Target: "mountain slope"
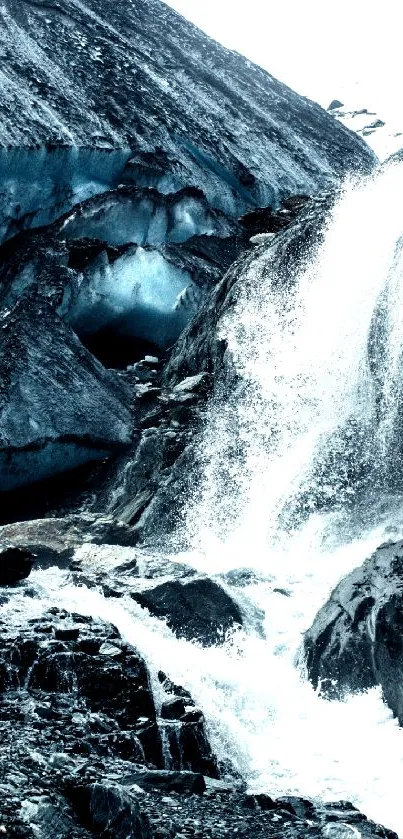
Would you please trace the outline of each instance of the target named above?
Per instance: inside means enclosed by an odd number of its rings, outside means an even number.
[[[279,198],[297,192],[312,192],[344,175],[350,168],[369,170],[377,158],[363,142],[318,106],[300,96],[243,57],[220,46],[158,0],[127,0],[123,3],[98,0],[3,0],[0,10],[0,144],[7,149],[30,149],[50,144],[107,149],[123,149],[122,156],[103,155],[102,160],[86,158],[85,163],[76,150],[76,180],[92,182],[92,193],[101,191],[101,186],[116,182],[130,156],[133,180],[141,178],[143,186],[160,184],[165,192],[190,184],[203,188],[213,205],[237,212],[243,206],[276,204]],[[0,167],[0,177],[17,177],[23,162],[14,155],[11,169],[9,154],[2,152]],[[31,156],[25,169],[27,180],[37,182],[44,161]],[[71,163],[64,159],[53,164],[61,175]],[[84,189],[80,197],[87,197],[91,192]]]

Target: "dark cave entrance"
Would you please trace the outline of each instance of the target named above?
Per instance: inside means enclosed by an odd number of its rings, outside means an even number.
[[[116,331],[116,327],[108,326],[95,333],[90,335],[81,334],[80,339],[85,347],[100,361],[105,368],[120,370],[125,370],[127,366],[139,361],[147,355],[159,357],[161,353],[160,348],[154,343],[148,340],[122,334]]]

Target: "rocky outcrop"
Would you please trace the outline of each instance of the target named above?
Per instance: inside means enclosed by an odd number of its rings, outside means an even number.
[[[114,374],[105,370],[83,347],[74,334],[54,313],[44,301],[31,296],[23,298],[10,310],[6,310],[1,317],[0,352],[1,385],[0,392],[0,437],[1,491],[11,490],[73,468],[85,463],[102,459],[130,443],[132,436],[131,393]]]
[[[73,836],[77,838],[95,834],[106,837],[147,837],[152,836],[139,792],[157,789],[163,794],[191,795],[204,792],[206,786],[203,776],[218,777],[217,763],[207,739],[203,714],[195,705],[189,693],[161,673],[159,695],[164,697],[160,714],[157,709],[146,664],[135,648],[124,642],[114,627],[101,621],[52,608],[41,616],[26,622],[22,614],[11,623],[5,618],[0,620],[0,777],[2,800],[0,827],[5,825],[7,835],[25,837],[35,835],[45,839]]]
[[[117,783],[95,782],[87,785],[77,786],[70,790],[70,798],[81,824],[93,833],[106,839],[112,836],[116,839],[152,839],[152,834],[148,820],[141,810],[137,798]]]
[[[100,518],[94,514],[82,513],[61,518],[51,517],[43,519],[22,521],[0,527],[0,544],[6,542],[13,549],[28,552],[34,556],[35,567],[44,568],[55,566],[62,568],[68,566],[73,558],[75,551],[84,545],[106,545],[126,547],[132,545],[134,540],[133,530],[121,521],[106,517]]]
[[[380,684],[386,701],[403,726],[403,645],[402,638],[403,616],[403,542],[384,544],[365,563],[342,580],[332,593],[329,600],[318,613],[312,626],[304,638],[304,652],[308,675],[315,687],[320,689],[324,695],[336,698],[342,697],[348,692],[362,691]]]

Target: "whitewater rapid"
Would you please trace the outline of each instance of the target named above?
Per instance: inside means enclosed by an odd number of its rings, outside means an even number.
[[[152,618],[131,599],[107,600],[98,590],[74,586],[65,571],[35,571],[30,579],[39,597],[30,599],[17,594],[5,609],[14,620],[33,616],[54,605],[114,622],[124,637],[138,648],[150,666],[156,698],[162,700],[156,674],[160,668],[189,691],[205,713],[212,746],[221,760],[229,759],[247,780],[250,790],[351,801],[371,818],[403,834],[403,815],[400,799],[403,770],[403,734],[376,690],[335,703],[321,698],[306,680],[299,656],[302,634],[341,577],[358,565],[386,539],[403,537],[403,501],[382,476],[382,463],[393,445],[393,418],[399,389],[403,331],[403,274],[396,247],[403,230],[403,166],[391,168],[367,181],[348,185],[329,218],[325,240],[311,264],[306,265],[289,297],[260,282],[259,259],[244,280],[244,290],[233,312],[219,325],[240,376],[240,387],[227,399],[214,398],[199,445],[205,472],[189,504],[182,531],[174,559],[219,578],[245,611],[245,630],[234,634],[223,647],[205,649],[175,637],[163,622]],[[363,457],[377,473],[376,486],[367,485],[365,498],[347,479],[342,461],[356,454],[341,433],[348,424],[359,431]],[[376,395],[368,360],[368,342],[376,306],[384,295],[384,368]],[[234,571],[245,568],[243,587],[234,585]],[[104,563],[113,565],[113,549],[105,549]],[[294,499],[304,497],[303,516]],[[321,508],[315,503],[319,492],[326,502]],[[331,468],[322,455],[332,453]]]

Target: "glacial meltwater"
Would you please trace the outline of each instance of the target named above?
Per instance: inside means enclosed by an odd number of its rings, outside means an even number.
[[[212,397],[209,416],[199,442],[205,473],[190,501],[173,558],[219,577],[246,614],[245,629],[234,633],[222,647],[204,648],[176,638],[163,622],[151,617],[129,598],[107,600],[95,589],[73,586],[66,572],[51,570],[34,572],[30,580],[40,596],[36,600],[17,595],[5,609],[20,620],[27,616],[28,603],[33,615],[55,605],[112,621],[145,657],[155,678],[156,698],[161,690],[156,675],[160,667],[177,683],[186,686],[205,713],[212,745],[220,760],[228,759],[240,770],[253,791],[351,801],[369,817],[403,834],[403,814],[400,795],[403,772],[403,733],[376,689],[340,702],[323,700],[306,680],[300,655],[301,637],[339,579],[366,558],[386,539],[403,537],[403,501],[400,477],[403,439],[398,417],[403,395],[403,262],[400,238],[403,232],[403,166],[395,166],[364,182],[348,184],[330,216],[323,244],[289,289],[278,288],[274,277],[260,277],[258,260],[245,280],[239,301],[219,326],[238,374],[238,384],[230,395]],[[103,563],[113,562],[113,550],[104,548]]]

